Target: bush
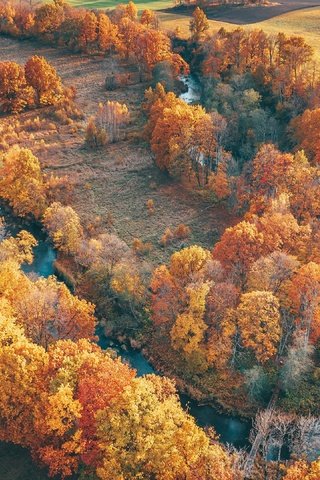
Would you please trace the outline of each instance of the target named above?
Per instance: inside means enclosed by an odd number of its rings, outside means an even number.
[[[106,131],[101,128],[97,127],[97,126],[93,118],[91,118],[88,123],[87,128],[86,126],[85,142],[90,148],[95,149],[99,148],[107,144],[108,140],[107,134]]]
[[[152,199],[148,199],[146,203],[147,208],[148,212],[150,215],[154,213],[155,209],[154,202]]]
[[[152,244],[149,242],[144,242],[137,238],[133,239],[132,248],[136,254],[141,255],[149,254],[152,249]]]
[[[166,246],[174,240],[174,235],[171,230],[170,228],[166,228],[166,229],[163,235],[160,240],[160,244],[163,246]]]
[[[175,229],[174,233],[174,237],[177,239],[185,239],[189,237],[191,233],[191,231],[190,227],[189,227],[184,224],[179,224],[177,228]]]

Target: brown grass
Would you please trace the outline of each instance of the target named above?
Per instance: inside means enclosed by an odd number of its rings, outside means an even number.
[[[300,35],[304,36],[307,42],[314,47],[317,58],[320,59],[320,8],[315,7],[313,8],[303,9],[280,15],[270,19],[249,24],[245,23],[241,24],[241,28],[250,29],[262,29],[269,33],[277,33],[282,31],[289,35]],[[184,15],[177,15],[173,13],[161,13],[159,15],[161,22],[163,28],[173,31],[178,25],[184,37],[189,36],[189,25],[190,19]],[[212,33],[223,27],[227,30],[234,30],[238,25],[217,20],[209,20],[210,29],[209,32]]]
[[[166,260],[173,251],[186,244],[196,243],[210,248],[228,224],[234,223],[235,219],[220,207],[215,207],[201,198],[187,184],[183,187],[160,172],[155,165],[148,147],[140,138],[143,124],[140,107],[146,85],[130,86],[107,93],[103,87],[106,73],[126,68],[115,58],[106,58],[100,57],[90,58],[83,55],[72,55],[65,51],[0,37],[1,60],[13,60],[23,64],[33,53],[43,55],[56,67],[66,86],[75,86],[77,90],[76,103],[84,113],[84,119],[67,125],[52,118],[51,109],[45,109],[24,113],[14,120],[12,116],[0,119],[0,126],[6,131],[7,127],[15,121],[19,122],[18,135],[13,131],[10,138],[4,134],[4,139],[7,144],[19,144],[29,146],[39,158],[45,170],[60,175],[68,175],[75,185],[72,203],[81,216],[84,224],[89,224],[97,216],[101,218],[102,226],[107,227],[111,216],[114,220],[112,229],[131,246],[134,237],[151,243],[153,247],[149,257],[154,264]],[[85,126],[89,117],[96,112],[97,103],[106,99],[115,100],[128,105],[132,119],[126,140],[111,144],[97,151],[93,151],[84,147]],[[166,227],[170,227],[173,231],[182,223],[190,227],[192,233],[188,239],[184,239],[165,249],[159,245],[159,241]],[[153,200],[155,207],[154,212],[151,216],[146,206],[149,200]],[[40,126],[38,130],[31,129],[32,121]]]

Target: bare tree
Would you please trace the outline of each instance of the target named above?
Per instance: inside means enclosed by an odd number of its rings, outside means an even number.
[[[295,422],[294,428],[291,432],[290,437],[290,448],[292,452],[300,457],[304,455],[308,458],[309,461],[313,461],[317,459],[320,455],[320,417],[310,416],[304,417],[298,417]]]

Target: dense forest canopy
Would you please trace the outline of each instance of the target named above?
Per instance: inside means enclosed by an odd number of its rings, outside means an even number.
[[[0,439],[29,448],[36,462],[47,467],[50,476],[124,480],[137,479],[177,480],[244,479],[284,480],[320,478],[319,444],[320,360],[320,169],[319,104],[320,78],[312,47],[301,36],[242,29],[219,30],[209,36],[207,16],[198,6],[192,14],[189,39],[161,30],[156,14],[149,9],[139,13],[133,1],[109,11],[76,9],[60,0],[37,6],[0,3],[0,34],[33,42],[35,53],[24,62],[0,61],[1,162],[0,167],[0,197],[14,216],[41,224],[57,252],[61,280],[24,274],[22,266],[32,262],[36,239],[24,229],[14,237],[6,233],[5,220],[1,224],[0,259],[0,406]],[[197,216],[205,199],[205,212],[220,211],[226,217],[220,237],[194,244],[190,225],[180,223],[171,229],[162,215],[163,235],[152,242],[134,237],[130,246],[118,233],[111,214],[103,221],[92,213],[88,223],[74,199],[87,202],[92,190],[80,174],[74,182],[58,168],[48,169],[45,148],[33,151],[35,133],[43,128],[58,135],[56,157],[63,160],[68,145],[59,150],[67,135],[77,137],[77,152],[93,172],[97,161],[118,148],[123,156],[143,144],[152,158],[155,174],[195,199]],[[223,446],[213,430],[202,430],[180,404],[176,384],[196,398],[255,419],[250,438],[253,447],[249,453]],[[105,72],[106,81],[89,111],[81,111],[76,90],[44,56],[37,53],[36,45],[45,45],[73,52],[76,58],[110,58],[117,69]],[[137,378],[135,370],[96,345],[95,328],[99,322],[115,338],[119,337],[144,351],[166,376],[150,375]],[[201,101],[187,103],[180,96],[183,80],[191,72],[201,91]],[[143,200],[146,227],[162,208],[151,197]],[[126,93],[136,87],[140,96],[133,106]],[[108,177],[103,188],[111,188]],[[270,462],[270,451],[277,452]]]

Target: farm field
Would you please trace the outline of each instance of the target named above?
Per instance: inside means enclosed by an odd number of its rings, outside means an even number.
[[[314,47],[317,56],[320,58],[320,1],[316,0],[294,1],[286,0],[267,7],[260,6],[256,7],[220,7],[208,9],[206,11],[208,17],[211,33],[222,27],[228,30],[234,29],[238,25],[246,29],[262,29],[270,33],[276,33],[282,31],[289,35],[300,35],[304,36],[307,42]],[[172,31],[179,27],[182,36],[189,36],[189,22],[192,9],[188,9],[180,8],[176,10],[171,8],[173,4],[172,0],[137,0],[136,3],[140,11],[146,8],[157,10],[161,25],[164,30]],[[70,3],[77,7],[82,7],[94,9],[107,9],[112,8],[121,3],[121,0],[71,0]]]
[[[96,9],[101,8],[99,9],[114,8],[117,4],[126,3],[119,0],[72,0],[68,3],[76,7],[81,7],[91,9]],[[135,3],[140,11],[141,10],[148,8],[155,10],[159,10],[172,7],[172,0],[137,0]]]
[[[248,24],[240,24],[241,27],[249,30],[258,29],[262,29],[269,33],[278,33],[280,30],[288,35],[302,35],[306,40],[315,50],[316,55],[320,58],[320,7],[315,7],[296,11],[277,16],[266,20]],[[159,15],[163,27],[169,30],[174,30],[178,25],[183,36],[189,35],[189,18],[181,14],[177,14],[160,12]],[[232,23],[228,23],[224,21],[212,20],[212,18],[209,22],[211,33],[218,30],[222,27],[228,30],[234,30],[237,26]]]
[[[209,6],[205,8],[206,14],[208,19],[220,21],[224,21],[229,23],[246,25],[270,19],[276,17],[285,13],[310,7],[320,6],[319,0],[284,0],[279,2],[272,2],[270,1],[268,5],[247,5],[243,6],[237,5],[231,5]],[[190,12],[192,12],[194,8],[193,6],[178,6],[172,9],[178,13],[190,16]]]

